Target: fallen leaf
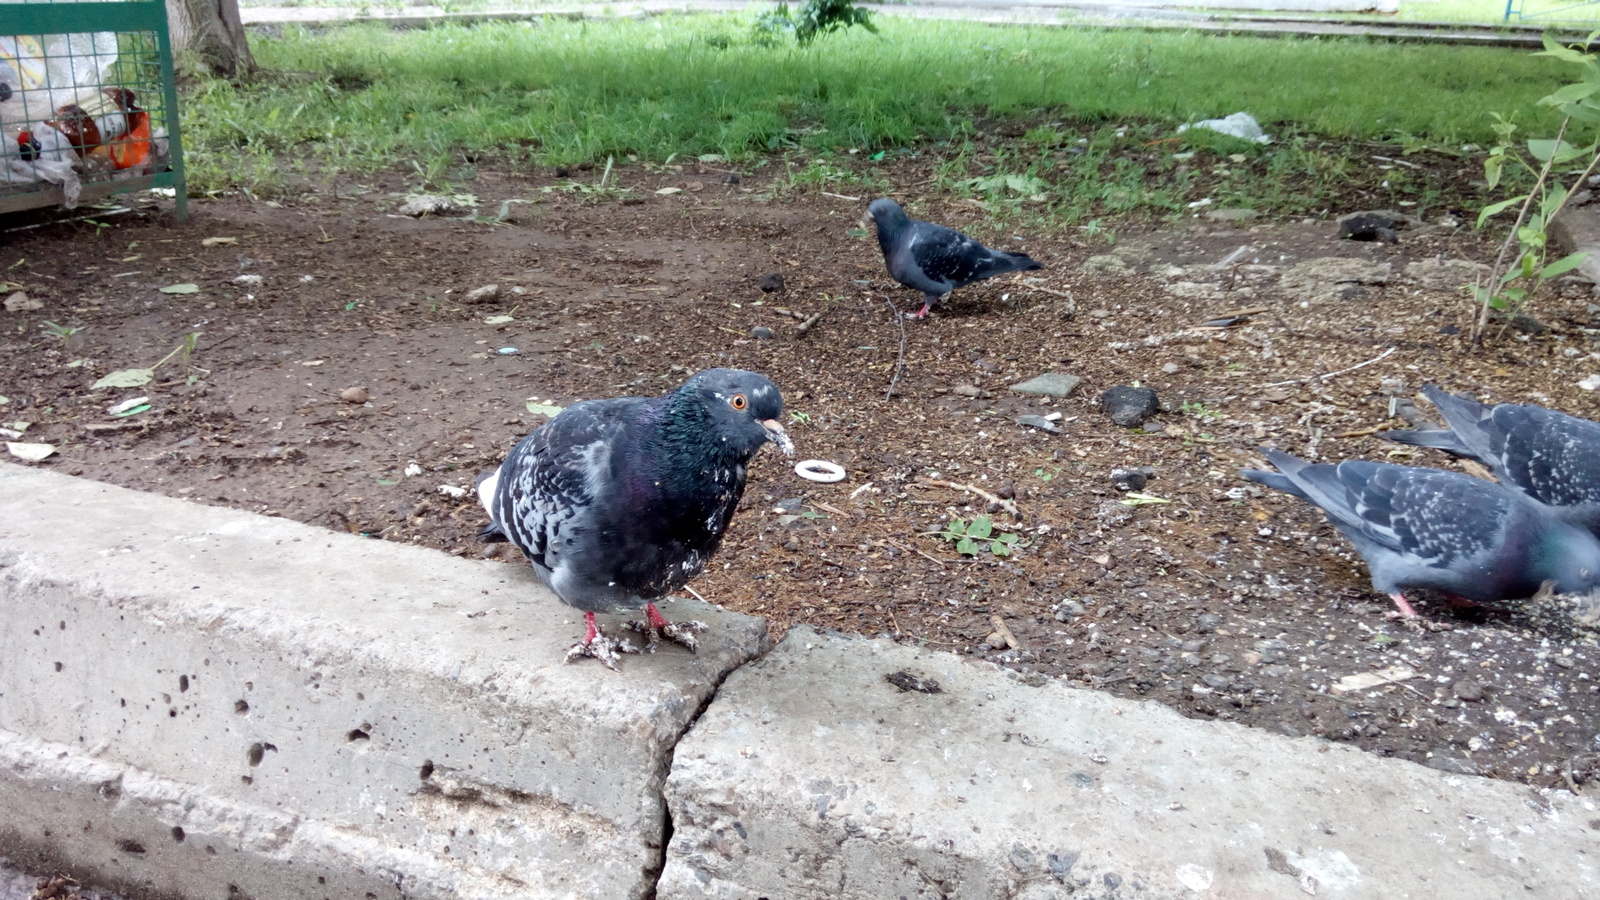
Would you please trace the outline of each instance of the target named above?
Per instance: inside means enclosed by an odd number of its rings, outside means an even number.
[[[661,195],[668,195],[681,193],[683,189],[678,187],[667,187],[655,191],[656,194]]]
[[[97,390],[109,387],[140,387],[152,381],[154,376],[154,370],[147,368],[132,368],[112,372],[98,380],[92,385],[92,389]]]
[[[131,415],[131,411],[142,405],[145,409],[149,409],[149,396],[140,396],[125,400],[106,409],[106,413],[114,416]]]
[[[705,186],[702,182],[696,181],[690,181],[683,186],[690,192],[699,192],[704,190]]]
[[[195,283],[181,283],[159,288],[160,292],[168,294],[189,294],[198,293],[200,289]]]
[[[50,444],[36,443],[6,442],[7,449],[13,456],[30,461],[40,461],[50,456],[56,452],[56,447]]]
[[[485,324],[496,325],[509,323],[514,321],[514,317],[509,315],[498,315],[487,317],[484,321]]]
[[[5,309],[10,312],[17,312],[38,310],[43,308],[43,302],[29,297],[25,292],[17,291],[8,297],[4,302]]]
[[[209,246],[235,244],[239,240],[235,237],[210,237],[202,240],[202,246]]]
[[[528,411],[536,415],[543,415],[552,417],[562,411],[563,407],[550,404],[545,404],[530,400],[525,405]]]
[[[1329,690],[1336,695],[1378,687],[1386,684],[1399,682],[1415,677],[1417,672],[1406,666],[1401,665],[1342,677]]]

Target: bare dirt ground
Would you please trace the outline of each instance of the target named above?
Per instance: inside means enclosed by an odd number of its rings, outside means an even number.
[[[701,367],[736,366],[765,373],[782,387],[799,456],[838,462],[850,477],[829,486],[802,481],[776,453],[762,453],[723,551],[692,588],[717,604],[769,619],[777,633],[798,622],[914,642],[996,661],[1026,673],[1291,735],[1313,735],[1454,771],[1589,791],[1600,776],[1600,653],[1588,632],[1520,608],[1457,612],[1424,597],[1419,607],[1440,631],[1398,624],[1347,543],[1306,503],[1253,489],[1236,475],[1263,442],[1322,460],[1360,457],[1449,466],[1444,456],[1383,443],[1372,431],[1406,424],[1390,408],[1430,381],[1496,401],[1532,401],[1592,417],[1597,398],[1575,384],[1598,370],[1586,290],[1542,298],[1533,313],[1548,329],[1511,332],[1486,349],[1464,352],[1469,312],[1458,284],[1495,251],[1491,241],[1432,212],[1396,244],[1341,242],[1332,219],[1263,225],[1194,218],[1167,225],[1116,224],[1113,235],[1002,230],[971,202],[897,193],[913,212],[1035,256],[1047,269],[965,289],[923,321],[901,327],[888,303],[914,309],[917,298],[890,282],[872,239],[850,232],[868,199],[781,191],[757,176],[728,185],[719,171],[623,170],[624,196],[561,189],[549,174],[482,174],[471,187],[486,217],[508,200],[509,224],[395,214],[405,195],[399,176],[313,189],[280,205],[233,198],[193,202],[186,225],[157,210],[7,233],[0,245],[0,276],[43,307],[0,314],[0,421],[59,451],[38,466],[122,485],[521,566],[517,552],[474,541],[484,517],[470,495],[454,496],[544,418],[525,405],[664,391]],[[917,479],[967,484],[1014,499],[1021,515],[992,511],[997,532],[1018,535],[1015,555],[966,557],[933,531],[986,510],[977,496]],[[1141,429],[1114,426],[1097,402],[1105,388],[1136,383],[1157,390],[1165,409]],[[1023,396],[1007,388],[1046,371],[1085,379],[1065,400]],[[1144,465],[1155,475],[1142,491],[1165,502],[1125,506],[1111,470]],[[164,360],[147,387],[91,390],[103,374]],[[1346,676],[1404,669],[1402,681],[1340,692]],[[1019,425],[1016,416],[1055,414],[1062,434]],[[106,408],[143,395],[151,409],[118,419]],[[1258,310],[1233,327],[1196,327],[1239,309]],[[989,643],[998,616],[1021,646]],[[758,280],[781,272],[787,289],[764,294]],[[468,291],[492,283],[498,298],[467,303]],[[906,170],[891,180],[912,186],[929,173]],[[803,335],[798,317],[823,316]]]

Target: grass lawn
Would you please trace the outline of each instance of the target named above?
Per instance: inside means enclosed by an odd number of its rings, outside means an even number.
[[[438,184],[473,162],[519,165],[648,162],[711,154],[746,165],[786,157],[790,180],[829,182],[848,174],[842,163],[936,149],[946,184],[978,193],[1040,197],[1067,220],[1137,208],[1176,209],[1189,194],[1184,153],[1214,153],[1260,173],[1235,200],[1291,213],[1316,205],[1319,183],[1335,189],[1358,142],[1387,141],[1399,152],[1469,153],[1492,140],[1491,112],[1513,114],[1530,132],[1554,133],[1557,118],[1533,103],[1572,76],[1560,63],[1519,50],[1389,43],[1347,39],[1264,39],[1193,33],[992,26],[880,18],[881,37],[853,29],[804,49],[753,41],[750,16],[694,16],[608,21],[549,20],[399,31],[367,25],[253,37],[255,56],[273,74],[249,86],[210,81],[191,88],[185,110],[191,181],[199,189],[241,186],[270,194],[300,167],[308,174],[414,165],[419,184]],[[1275,140],[1264,147],[1174,130],[1183,123],[1241,110],[1255,114]],[[975,148],[974,135],[997,129],[1019,136],[1004,148]]]

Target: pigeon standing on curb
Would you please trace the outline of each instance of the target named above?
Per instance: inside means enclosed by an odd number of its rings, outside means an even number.
[[[594,614],[645,607],[646,620],[629,626],[648,635],[647,650],[654,650],[662,635],[695,650],[702,622],[668,623],[652,603],[700,573],[719,544],[744,490],[748,462],[763,445],[773,442],[788,456],[794,447],[778,420],[783,408],[779,390],[764,376],[736,369],[710,369],[695,374],[682,386],[660,397],[600,399],[573,404],[520,442],[497,469],[479,478],[478,495],[491,520],[478,534],[489,541],[509,541],[527,556],[539,578],[565,603],[585,612],[586,635],[568,654],[568,661],[591,655],[615,670],[616,653],[634,651],[630,644],[603,635]]]
[[[1422,391],[1445,416],[1449,429],[1388,431],[1379,435],[1390,440],[1439,449],[1489,465],[1499,480],[1551,508],[1556,517],[1600,536],[1600,424],[1534,405],[1500,404],[1492,408],[1429,384]]]
[[[1560,593],[1587,592],[1600,583],[1600,539],[1553,516],[1549,509],[1514,491],[1461,473],[1356,460],[1333,464],[1311,464],[1279,450],[1263,449],[1263,454],[1280,472],[1240,470],[1244,478],[1307,500],[1320,508],[1367,562],[1375,589],[1391,597],[1405,618],[1417,616],[1402,592],[1408,589],[1433,589],[1480,602],[1531,597],[1549,580]]]
[[[869,216],[875,224],[877,236],[889,273],[899,284],[925,292],[925,303],[915,318],[925,317],[935,303],[947,297],[954,289],[980,280],[1015,271],[1043,269],[1042,265],[1026,255],[991,250],[965,234],[943,226],[910,218],[896,202],[885,197],[872,201],[861,225]]]

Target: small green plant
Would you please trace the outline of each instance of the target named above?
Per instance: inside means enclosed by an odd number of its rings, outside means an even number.
[[[1058,468],[1051,468],[1039,467],[1034,470],[1033,474],[1043,482],[1048,483],[1056,477],[1059,472]]]
[[[811,415],[802,411],[791,411],[789,415],[791,423],[806,425],[811,423],[812,419]]]
[[[39,327],[48,335],[59,340],[64,347],[74,335],[83,331],[86,326],[65,326],[46,319]]]
[[[1547,281],[1575,268],[1583,261],[1584,253],[1574,253],[1551,261],[1548,226],[1600,162],[1600,140],[1579,147],[1565,140],[1574,121],[1593,124],[1600,121],[1600,58],[1583,50],[1600,35],[1596,30],[1582,43],[1567,48],[1546,35],[1544,41],[1545,50],[1534,55],[1550,56],[1581,68],[1582,78],[1538,100],[1539,105],[1555,108],[1565,115],[1554,139],[1516,140],[1517,125],[1497,114],[1494,128],[1499,138],[1485,162],[1486,181],[1491,188],[1497,186],[1508,166],[1520,168],[1535,179],[1529,192],[1485,206],[1476,222],[1480,229],[1488,219],[1516,205],[1518,214],[1486,279],[1470,289],[1481,310],[1472,333],[1472,341],[1479,344],[1493,309],[1509,318],[1520,312]],[[1554,168],[1580,162],[1587,162],[1579,177],[1566,187],[1554,174]]]
[[[859,26],[874,34],[879,33],[870,12],[855,6],[852,0],[803,0],[793,13],[786,2],[781,2],[773,9],[760,14],[755,24],[756,40],[768,46],[775,42],[776,35],[784,31],[793,31],[797,42],[803,46],[811,44],[817,37],[854,26]]]
[[[1001,557],[1010,556],[1015,548],[1020,546],[1020,535],[1003,531],[997,531],[989,516],[980,515],[973,518],[970,523],[960,518],[953,518],[945,530],[928,533],[938,538],[954,542],[956,551],[968,556],[977,556],[986,545],[992,555]]]
[[[1184,414],[1207,420],[1222,418],[1222,413],[1208,407],[1202,402],[1185,400],[1180,405],[1180,411]]]

